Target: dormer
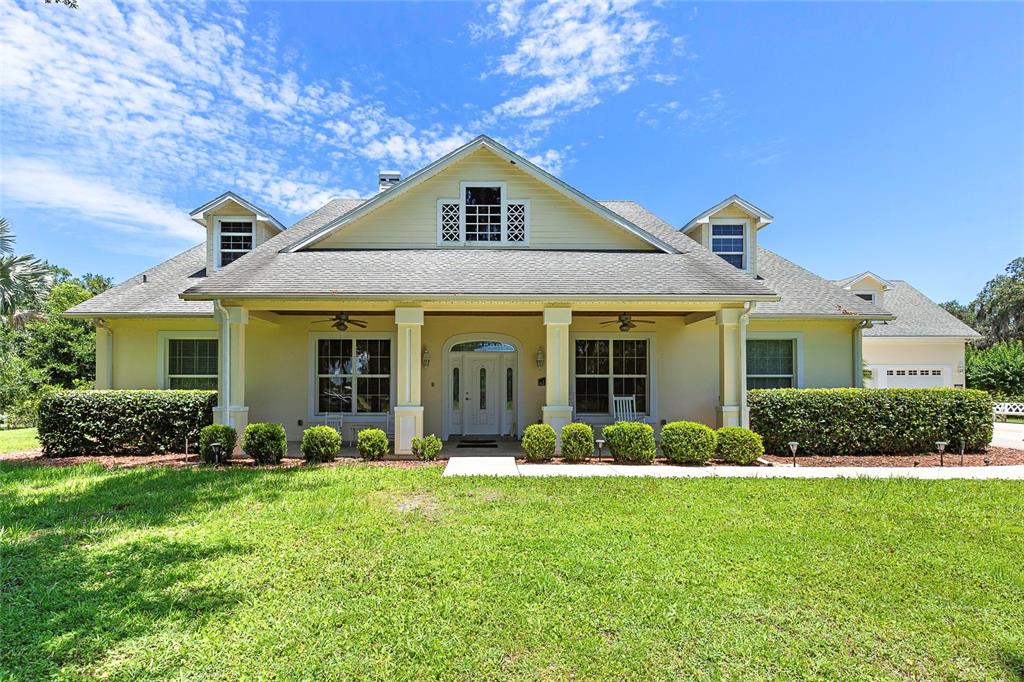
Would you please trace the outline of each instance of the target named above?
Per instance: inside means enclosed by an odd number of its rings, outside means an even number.
[[[694,218],[682,228],[682,232],[701,244],[734,266],[756,276],[757,272],[757,231],[774,221],[771,215],[737,195],[733,195]]]
[[[211,273],[233,262],[283,230],[284,226],[270,214],[232,192],[227,192],[192,211],[190,216],[193,221],[205,227],[207,232],[206,245],[206,271]]]
[[[891,290],[893,286],[890,282],[870,272],[865,272],[835,282],[842,288],[867,301],[881,304],[884,292]]]

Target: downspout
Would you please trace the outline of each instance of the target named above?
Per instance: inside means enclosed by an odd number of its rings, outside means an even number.
[[[229,414],[231,381],[230,372],[230,324],[227,310],[222,306],[219,298],[213,301],[215,313],[219,316],[221,322],[220,328],[222,332],[220,335],[223,372],[223,399],[224,404],[220,406],[223,411],[224,419],[233,427]]]
[[[741,391],[740,402],[740,425],[744,428],[749,428],[749,416],[747,402],[747,370],[746,333],[750,315],[756,306],[756,303],[748,301],[744,305],[743,311],[740,316],[740,324],[739,328],[740,384]]]
[[[863,368],[863,355],[862,338],[863,330],[871,328],[874,324],[869,320],[863,320],[854,328],[853,349],[853,388],[863,388],[864,383]]]

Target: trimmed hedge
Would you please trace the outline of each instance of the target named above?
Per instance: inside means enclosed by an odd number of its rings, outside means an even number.
[[[237,432],[232,426],[220,424],[212,424],[203,428],[200,433],[199,445],[201,461],[211,464],[223,463],[230,458],[237,441]],[[215,443],[220,443],[222,447],[219,462],[211,446]]]
[[[336,429],[324,425],[309,427],[304,431],[300,446],[301,451],[307,462],[324,462],[333,461],[340,452],[341,442],[341,437]]]
[[[719,459],[731,464],[746,465],[751,464],[765,453],[762,437],[751,430],[736,426],[725,426],[717,430],[716,437],[716,453]]]
[[[367,428],[358,432],[357,441],[357,449],[363,459],[368,460],[382,460],[389,452],[389,442],[386,433],[382,430],[378,428]]]
[[[212,411],[218,400],[214,391],[146,390],[69,390],[50,393],[40,400],[38,422],[39,438],[44,455],[50,457],[123,454],[144,455],[166,452],[185,452],[186,438],[191,452],[197,449],[200,429],[212,423]]]
[[[650,424],[639,422],[618,422],[603,428],[603,435],[615,460],[627,463],[649,463],[654,460],[656,453],[656,447],[653,428]]]
[[[441,451],[444,443],[436,435],[432,434],[422,438],[416,437],[412,438],[412,449],[413,453],[418,459],[428,461],[435,460]]]
[[[526,459],[530,461],[544,461],[550,459],[555,453],[557,437],[553,427],[549,424],[531,424],[525,428],[521,444],[526,454]]]
[[[717,437],[713,429],[702,423],[685,421],[677,421],[665,425],[662,429],[660,439],[661,449],[668,461],[678,464],[703,464],[710,460],[715,453]]]
[[[242,449],[244,453],[255,460],[257,464],[278,464],[287,452],[287,436],[283,425],[275,423],[252,423],[247,425],[243,435]]]
[[[561,456],[568,461],[582,461],[593,455],[595,448],[595,441],[592,427],[588,424],[580,422],[565,424],[561,431]]]
[[[799,441],[799,453],[811,455],[840,455],[918,453],[934,452],[937,440],[949,442],[949,451],[958,451],[962,442],[968,451],[978,451],[987,447],[992,437],[992,400],[984,391],[947,388],[922,389],[751,389],[748,398],[751,428],[763,436],[767,452],[786,455],[788,441]]]

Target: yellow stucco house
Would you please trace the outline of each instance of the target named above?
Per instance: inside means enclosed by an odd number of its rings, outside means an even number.
[[[216,420],[240,428],[253,421],[282,423],[293,441],[312,423],[339,423],[347,440],[354,429],[377,425],[394,434],[396,453],[408,453],[413,436],[520,435],[525,426],[542,420],[558,428],[573,419],[600,425],[612,422],[614,397],[631,397],[640,416],[654,425],[683,418],[721,425],[747,423],[745,392],[750,387],[841,387],[861,385],[865,328],[896,319],[886,308],[758,246],[758,232],[772,222],[772,216],[737,196],[726,199],[677,230],[635,202],[594,200],[484,135],[407,177],[382,173],[380,192],[368,200],[335,199],[287,229],[255,204],[229,192],[193,211],[191,218],[207,229],[205,242],[74,308],[69,314],[97,320],[97,388],[217,388]]]

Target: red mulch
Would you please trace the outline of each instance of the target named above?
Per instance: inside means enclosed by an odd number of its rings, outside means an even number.
[[[861,455],[827,456],[796,456],[798,466],[805,467],[850,466],[857,467],[940,467],[940,456],[934,453],[928,454]],[[998,447],[990,447],[986,452],[964,454],[963,466],[1010,465],[1024,465],[1024,450]],[[947,454],[943,456],[944,467],[960,466],[960,453]],[[765,459],[775,463],[792,463],[792,456],[765,455]]]
[[[0,454],[0,461],[15,461],[40,466],[67,467],[90,463],[97,463],[108,469],[127,468],[142,466],[193,467],[200,464],[197,454],[171,453],[160,455],[135,456],[131,455],[103,456],[79,456],[52,458],[44,457],[39,449],[13,453]],[[412,468],[437,464],[437,462],[427,462],[416,460],[392,460],[365,462],[348,457],[340,458],[333,462],[313,466],[346,466],[361,463],[373,467],[404,468]],[[266,465],[258,468],[294,468],[307,465],[304,460],[296,458],[286,458],[278,465]],[[227,467],[257,468],[252,458],[240,457],[229,460]]]

